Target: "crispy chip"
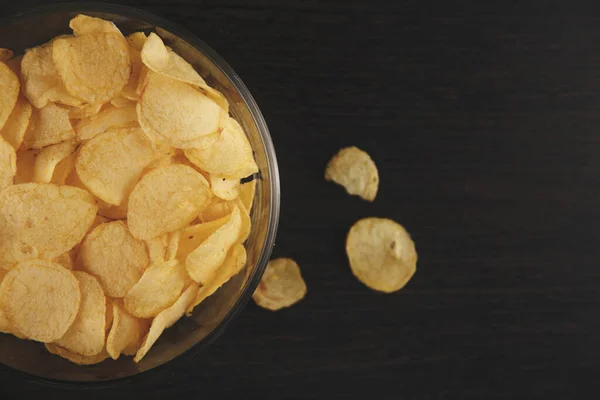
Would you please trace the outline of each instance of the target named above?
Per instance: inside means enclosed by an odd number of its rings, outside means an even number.
[[[235,207],[228,222],[212,234],[187,256],[185,263],[187,271],[190,277],[199,283],[204,284],[208,283],[211,277],[223,262],[230,248],[238,239],[240,235],[242,224],[242,220],[241,213],[238,207]]]
[[[55,263],[69,270],[73,270],[73,260],[71,256],[71,252],[70,251],[64,253],[52,260]]]
[[[361,282],[370,288],[379,291],[389,293],[396,291],[404,287],[414,274],[416,270],[417,254],[414,243],[405,229],[399,224],[389,219],[375,218],[365,218],[356,222],[349,231],[346,242],[346,250],[352,272]]]
[[[97,114],[91,117],[80,120],[73,126],[80,140],[88,140],[112,128],[125,127],[133,127],[137,125],[137,116],[135,103],[131,103],[130,105],[119,108],[113,106],[109,106],[101,111]]]
[[[219,175],[233,179],[240,179],[258,172],[258,168],[254,160],[251,146],[242,129],[238,122],[229,117],[226,124],[217,141],[210,148],[203,150],[198,148],[185,150],[185,154],[188,159],[199,168],[210,173]]]
[[[144,242],[136,239],[129,233],[126,223],[122,221],[115,221],[100,225],[87,235],[81,246],[80,254],[83,264],[83,269],[98,278],[106,294],[112,297],[119,298],[124,297],[127,293],[139,280],[148,264],[148,256]]]
[[[0,61],[0,129],[4,126],[17,102],[19,96],[20,84],[19,80],[15,73],[4,63]]]
[[[256,178],[250,182],[245,183],[241,185],[239,197],[247,210],[250,212],[252,208],[255,194],[256,184]]]
[[[81,147],[76,163],[77,174],[86,187],[96,196],[109,204],[116,205],[122,204],[138,180],[143,170],[154,157],[154,152],[149,142],[137,127],[129,129],[112,129],[93,138],[87,142]]]
[[[203,223],[213,221],[230,215],[233,209],[234,203],[230,201],[225,201],[215,196],[209,206],[203,210],[198,216],[199,220]]]
[[[0,333],[3,333],[10,334],[18,338],[22,339],[26,339],[26,337],[17,330],[6,317],[5,313],[1,308],[0,310]]]
[[[184,288],[187,275],[184,267],[178,260],[171,260],[160,263],[154,264],[148,267],[140,279],[127,294],[124,298],[124,305],[128,312],[137,317],[144,318],[150,318],[155,316],[162,311],[173,304],[178,298]]]
[[[76,134],[72,127],[69,118],[69,111],[65,108],[60,107],[53,104],[49,104],[41,109],[33,109],[31,117],[26,131],[24,136],[23,145],[27,148],[34,148],[38,149],[50,145],[59,143],[66,140],[74,138]]]
[[[120,92],[128,80],[130,72],[130,61],[129,50],[126,42],[120,33],[90,33],[81,36],[57,38],[52,42],[52,57],[57,70],[68,92],[74,96],[89,104],[94,104],[108,102]]]
[[[32,150],[21,150],[16,153],[16,165],[17,169],[16,174],[14,180],[14,184],[28,183],[33,181],[33,175],[35,159],[40,150],[30,149]]]
[[[240,185],[239,179],[228,179],[222,176],[214,174],[210,174],[209,177],[211,188],[214,195],[224,200],[228,200],[228,201],[236,199],[239,195]]]
[[[119,205],[115,206],[102,201],[103,200],[98,200],[98,212],[99,214],[112,220],[119,220],[126,219],[127,215],[127,211],[128,199],[126,199]]]
[[[191,284],[182,294],[179,298],[173,305],[159,313],[153,320],[148,333],[144,339],[142,344],[134,358],[134,362],[139,362],[147,353],[165,329],[166,329],[173,325],[177,320],[183,316],[187,308],[197,295],[198,289],[198,284]]]
[[[92,17],[85,15],[80,14],[70,20],[69,26],[73,31],[74,35],[79,36],[90,34],[99,33],[112,33],[121,34],[120,30],[111,22],[98,18]]]
[[[85,104],[78,107],[69,107],[69,118],[73,120],[78,120],[82,119],[91,118],[98,114],[103,106],[102,102],[95,104]]]
[[[168,245],[165,253],[165,257],[166,261],[175,259],[177,255],[181,237],[181,231],[177,230],[168,234]]]
[[[104,348],[100,353],[92,356],[84,356],[70,351],[54,344],[50,343],[46,343],[45,346],[48,351],[52,354],[57,355],[79,365],[95,365],[105,360],[110,357]]]
[[[87,192],[77,188],[50,184],[26,183],[10,186],[0,193],[0,258],[0,262],[13,263],[38,258],[52,259],[71,249],[81,241],[95,217],[97,210],[93,197]]]
[[[51,183],[62,185],[66,184],[66,182],[70,174],[74,171],[76,159],[78,154],[79,153],[75,151],[65,158],[58,163],[55,168],[51,179]]]
[[[149,328],[149,324],[147,320],[139,319],[129,314],[122,305],[118,301],[114,301],[112,305],[113,321],[112,327],[108,336],[106,343],[106,348],[109,355],[115,360],[119,358],[120,354],[133,355],[137,352],[141,344],[142,339],[147,333]]]
[[[81,296],[81,303],[76,317],[73,323],[63,336],[59,340],[55,341],[55,344],[65,349],[83,356],[92,356],[100,353],[104,348],[105,341],[106,305],[106,299],[103,290],[96,278],[82,271],[74,271],[73,274],[78,279]]]
[[[17,170],[16,157],[17,159],[16,153],[13,147],[6,141],[0,137],[0,190],[4,189],[13,183]]]
[[[32,108],[24,96],[20,94],[14,107],[6,122],[0,131],[0,136],[12,145],[15,150],[18,150],[22,143],[29,123],[32,112]]]
[[[14,54],[12,51],[12,50],[5,48],[0,48],[0,62],[5,62],[11,59],[14,55]]]
[[[106,304],[105,325],[105,331],[107,335],[109,335],[108,334],[112,328],[114,319],[113,310],[113,305],[114,303],[120,301],[117,299],[113,300],[109,297],[105,296],[106,300]],[[107,341],[108,342],[108,338]]]
[[[166,253],[168,245],[169,239],[169,233],[164,234],[156,237],[145,241],[148,252],[150,264],[160,263],[166,261]]]
[[[177,259],[184,259],[202,243],[230,220],[231,212],[229,214],[212,221],[189,226],[182,229],[180,239],[177,255]]]
[[[306,285],[302,277],[300,269],[297,263],[291,259],[287,258],[279,258],[269,262],[260,282],[252,297],[256,304],[264,308],[272,311],[276,311],[282,308],[291,306],[305,297],[307,290]]]
[[[145,240],[179,229],[190,223],[211,200],[211,194],[208,184],[203,176],[192,168],[184,165],[172,164],[164,167],[155,169],[147,173],[137,184],[130,195],[127,215],[129,228],[133,236]]]
[[[30,339],[42,342],[51,342],[63,336],[75,319],[81,300],[81,296],[77,281],[71,272],[60,266],[51,262],[42,260],[34,260],[20,263],[8,273],[2,283],[2,288],[0,292],[0,302],[9,321],[17,330]]]
[[[234,204],[238,207],[240,211],[241,221],[241,225],[240,232],[238,240],[240,243],[244,243],[249,236],[251,231],[251,219],[249,213],[240,199],[239,198],[234,201]]]
[[[142,32],[137,32],[130,35],[126,38],[128,45],[131,63],[131,72],[128,81],[121,94],[123,98],[137,101],[138,97],[137,90],[143,65],[141,57],[141,51],[146,41],[146,35]]]
[[[38,154],[35,160],[33,178],[33,182],[44,183],[48,183],[52,180],[57,164],[72,154],[75,150],[78,144],[77,139],[72,139],[60,143],[42,148]]]
[[[340,150],[329,162],[326,168],[325,175],[325,179],[336,183],[344,187],[349,195],[356,195],[368,201],[374,201],[377,193],[379,182],[379,178],[378,171],[375,164],[368,154],[356,147],[352,146]]]

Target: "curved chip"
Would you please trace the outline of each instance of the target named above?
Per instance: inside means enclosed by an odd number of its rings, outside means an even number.
[[[177,255],[181,237],[181,231],[177,230],[169,233],[168,236],[168,244],[165,253],[165,257],[166,261],[175,259]]]
[[[147,353],[165,329],[169,328],[183,316],[186,310],[197,294],[198,290],[198,284],[191,284],[181,295],[177,301],[173,305],[159,313],[153,320],[148,333],[144,339],[142,344],[134,358],[134,362],[139,362]]]
[[[127,83],[123,89],[121,96],[126,99],[137,101],[138,99],[138,95],[137,90],[143,65],[141,57],[141,51],[146,41],[146,35],[142,32],[136,32],[126,37],[129,50],[131,65],[131,72]]]
[[[34,260],[20,263],[8,273],[3,281],[0,293],[0,302],[9,321],[17,330],[30,339],[42,342],[52,342],[62,337],[75,320],[81,300],[81,295],[77,280],[72,273],[59,265],[43,260]]]
[[[104,104],[100,103],[95,104],[84,104],[78,107],[69,107],[69,115],[70,119],[74,120],[78,120],[82,119],[91,118],[98,114],[102,108]]]
[[[111,358],[118,359],[120,354],[133,355],[138,351],[142,340],[148,331],[149,325],[148,320],[139,319],[129,314],[119,302],[115,301],[112,304],[113,322],[106,343],[106,349]]]
[[[177,257],[179,259],[184,259],[202,243],[215,232],[229,221],[231,216],[231,211],[228,214],[218,219],[213,220],[209,222],[193,225],[186,227],[181,230],[180,240],[178,248]]]
[[[70,351],[54,344],[50,343],[46,343],[45,346],[48,351],[52,354],[57,355],[79,365],[95,365],[105,360],[110,357],[105,349],[99,353],[95,355],[91,356],[84,356]]]
[[[203,176],[192,168],[184,165],[172,164],[148,172],[137,184],[131,193],[128,206],[128,225],[132,235],[139,239],[147,240],[168,232],[179,229],[189,224],[210,201],[212,196],[208,184]]]
[[[166,261],[166,251],[168,246],[169,238],[169,234],[164,234],[145,241],[148,252],[150,264],[160,263]]]
[[[184,266],[178,260],[171,260],[151,265],[146,270],[140,279],[127,294],[124,298],[124,305],[128,312],[133,315],[140,318],[150,318],[155,316],[162,311],[173,304],[179,297],[185,285],[187,276]]]
[[[94,198],[86,191],[74,187],[49,184],[27,183],[10,186],[0,193],[0,259],[0,263],[5,262],[10,264],[37,258],[52,259],[68,251],[81,241],[95,217],[97,210]]]
[[[86,15],[80,14],[70,20],[69,26],[73,31],[76,36],[98,33],[112,33],[121,34],[120,30],[112,22],[97,18],[88,16]]]
[[[218,267],[222,264],[231,246],[238,240],[242,225],[242,220],[241,213],[238,207],[235,207],[228,222],[221,227],[212,234],[187,256],[185,263],[187,271],[190,277],[198,283],[205,284],[209,282],[210,278],[215,272]]]
[[[209,206],[204,209],[198,216],[201,222],[205,223],[219,219],[230,215],[233,209],[234,203],[230,201],[225,201],[215,196]]]
[[[112,205],[102,201],[103,200],[98,200],[98,213],[103,216],[112,220],[121,220],[126,219],[127,215],[127,211],[128,199],[126,199],[119,205]]]
[[[31,106],[22,94],[20,94],[12,111],[4,125],[0,130],[0,136],[12,145],[15,150],[18,150],[22,143],[29,123],[32,112],[32,108]]]
[[[240,190],[240,183],[239,179],[229,179],[219,175],[215,174],[210,174],[209,179],[212,191],[214,195],[224,200],[230,201],[235,199],[239,196]]]
[[[16,104],[19,96],[20,84],[19,79],[13,71],[4,63],[0,61],[0,129],[3,127]]]
[[[240,199],[239,198],[234,201],[234,204],[238,207],[240,211],[241,221],[241,225],[240,232],[238,240],[240,243],[244,243],[250,235],[251,231],[252,224],[251,223],[251,219],[249,213]]]
[[[74,138],[73,139],[56,144],[41,148],[35,160],[33,176],[33,182],[44,183],[49,183],[52,179],[57,165],[63,160],[71,155],[76,150],[78,143]]]
[[[6,141],[0,137],[0,190],[1,190],[13,184],[14,180],[17,170],[17,165],[16,161],[17,157],[14,148]]]
[[[282,308],[291,306],[306,296],[307,288],[297,263],[291,259],[287,258],[279,258],[269,262],[260,282],[252,297],[256,304],[264,308],[272,311],[276,311]]]
[[[137,125],[137,116],[135,103],[132,103],[124,107],[119,108],[112,106],[103,109],[97,114],[88,118],[82,119],[73,126],[80,140],[87,140],[91,139],[97,135],[103,133],[112,128],[125,127],[133,127]]]
[[[53,343],[72,352],[85,356],[92,356],[98,354],[104,349],[105,341],[106,307],[106,299],[101,286],[95,277],[82,271],[74,271],[73,275],[78,279],[81,296],[81,303],[76,317],[73,323],[62,337]]]
[[[381,292],[390,293],[398,290],[405,286],[414,274],[416,270],[417,254],[414,243],[405,229],[399,224],[389,219],[377,218],[366,218],[358,221],[351,227],[346,240],[346,250],[352,272],[361,282],[370,288]]]
[[[124,297],[127,293],[139,280],[148,264],[148,256],[144,242],[136,239],[130,234],[124,221],[115,221],[100,225],[87,235],[81,246],[80,255],[83,265],[83,269],[98,278],[106,294],[111,297],[118,298]]]
[[[54,169],[54,171],[50,182],[55,184],[62,185],[66,184],[66,182],[70,174],[74,171],[76,159],[78,154],[77,151],[75,151],[59,162]],[[85,186],[82,184],[83,188]]]
[[[73,269],[73,260],[71,254],[71,252],[66,252],[53,259],[52,261],[57,264],[60,265],[66,269],[71,270]]]
[[[228,117],[225,127],[221,133],[219,139],[210,147],[206,149],[202,149],[194,148],[185,150],[185,154],[188,159],[199,168],[207,172],[220,175],[227,178],[234,179],[240,179],[258,172],[258,168],[254,160],[252,149],[239,123],[232,118]]]
[[[23,141],[23,145],[26,149],[33,148],[38,149],[50,145],[74,138],[76,134],[72,127],[69,117],[69,112],[66,108],[60,107],[54,104],[50,104],[40,109],[33,109],[32,113]]]
[[[130,74],[130,61],[129,50],[126,42],[120,33],[90,33],[80,36],[56,38],[52,44],[52,57],[57,70],[68,92],[72,95],[89,104],[94,104],[108,102],[120,92],[127,82]]]
[[[16,154],[16,165],[17,169],[16,174],[14,180],[14,184],[28,183],[33,181],[33,174],[35,159],[39,151],[32,149],[30,150],[19,150]]]
[[[247,210],[250,212],[252,208],[255,194],[256,186],[256,179],[253,179],[252,181],[242,184],[240,188],[240,192],[239,197]]]
[[[13,51],[9,49],[5,48],[0,48],[0,62],[5,62],[11,59],[14,55]]]
[[[378,190],[379,178],[377,167],[369,155],[365,152],[356,147],[352,146],[340,150],[329,162],[326,168],[325,175],[325,179],[336,183],[344,187],[349,195],[356,195],[367,201],[374,201]]]
[[[143,170],[152,160],[155,156],[151,145],[138,128],[130,129],[112,129],[94,137],[83,145],[79,151],[79,155],[76,161],[76,170],[80,179],[93,194],[102,200],[113,205],[121,204],[131,191],[138,180]]]

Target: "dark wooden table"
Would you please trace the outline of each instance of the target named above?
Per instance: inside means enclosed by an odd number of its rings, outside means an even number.
[[[290,256],[300,263],[310,291],[304,302],[275,314],[250,304],[216,343],[193,360],[173,363],[172,368],[106,389],[57,391],[64,397],[150,399],[218,398],[285,399],[295,398],[346,399],[381,398],[399,399],[594,398],[583,391],[597,388],[600,367],[600,244],[596,231],[600,223],[600,12],[557,1],[504,2],[493,7],[482,2],[371,1],[303,1],[181,0],[172,2],[131,0],[122,3],[146,9],[184,26],[210,44],[233,66],[253,93],[269,124],[279,158],[282,182],[282,216],[274,256]],[[405,289],[392,295],[375,293],[359,283],[349,271],[344,251],[345,232],[356,219],[367,216],[389,216],[406,226],[415,239],[420,256],[417,273]],[[344,194],[342,189],[322,180],[324,164],[335,151],[354,144],[371,153],[382,176],[379,195],[372,205]],[[9,373],[0,377],[0,392],[46,396],[52,389]],[[43,1],[21,0],[3,8],[2,15]]]

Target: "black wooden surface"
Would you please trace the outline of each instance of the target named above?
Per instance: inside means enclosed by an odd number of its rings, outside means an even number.
[[[270,127],[280,163],[282,183],[282,209],[280,229],[274,256],[290,256],[300,263],[309,289],[307,299],[287,310],[274,314],[250,304],[216,343],[196,357],[174,362],[172,368],[106,389],[55,391],[63,396],[86,398],[250,398],[273,399],[306,398],[388,398],[401,399],[476,398],[593,398],[600,369],[600,246],[598,239],[600,180],[600,12],[568,2],[506,2],[352,1],[182,0],[169,2],[132,0],[123,3],[142,8],[178,23],[206,41],[232,65],[253,93]],[[352,277],[344,254],[344,237],[351,223],[363,216],[389,216],[406,226],[415,239],[420,256],[417,273],[406,288],[392,296],[373,292]],[[322,179],[324,164],[338,148],[354,144],[368,151],[380,167],[381,185],[376,202],[367,204]],[[52,389],[3,372],[0,393],[47,395]],[[43,2],[24,0],[2,7],[2,14]]]

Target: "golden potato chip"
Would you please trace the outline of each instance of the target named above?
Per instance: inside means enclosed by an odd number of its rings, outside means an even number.
[[[190,277],[199,283],[206,284],[219,266],[222,264],[230,248],[239,238],[242,225],[242,220],[241,213],[238,207],[235,207],[228,222],[212,234],[187,256],[185,261],[186,269]]]
[[[81,246],[80,255],[83,265],[83,270],[98,278],[106,294],[111,297],[118,298],[124,297],[127,293],[139,280],[148,264],[148,255],[144,242],[136,239],[130,234],[124,221],[115,221],[100,225],[87,235]]]
[[[5,62],[9,60],[13,57],[14,53],[13,54],[12,50],[4,48],[0,48],[0,62]]]
[[[144,339],[141,346],[134,357],[134,362],[139,362],[147,353],[165,329],[169,328],[183,316],[188,306],[194,299],[198,291],[198,284],[191,284],[181,295],[175,303],[168,308],[160,312],[153,320],[148,333]]]
[[[191,85],[161,75],[153,72],[149,72],[146,85],[137,105],[138,120],[141,127],[151,140],[159,144],[166,144],[173,147],[180,148],[196,147],[199,139],[218,130],[222,111],[217,104]]]
[[[155,316],[160,312],[173,304],[179,297],[185,285],[187,275],[184,266],[177,260],[168,260],[170,261],[160,262],[149,266],[144,273],[138,282],[132,287],[124,298],[124,305],[128,312],[133,315],[140,318],[150,318]]]
[[[55,184],[62,185],[66,184],[66,182],[70,174],[74,171],[76,159],[79,152],[75,151],[62,160],[57,164],[55,168],[50,182]],[[83,188],[85,186],[82,184]]]
[[[112,128],[125,127],[133,127],[137,125],[137,116],[135,104],[134,102],[129,105],[121,108],[117,108],[113,106],[109,106],[100,111],[99,113],[91,117],[80,120],[73,126],[80,140],[87,140],[91,139],[97,135],[103,133]]]
[[[193,303],[188,307],[187,312],[190,315],[193,309],[205,299],[214,293],[240,271],[245,266],[247,259],[246,251],[243,245],[239,244],[235,244],[230,251],[223,263],[211,278],[208,283],[200,288]]]
[[[210,201],[212,196],[208,184],[203,176],[192,168],[184,165],[172,164],[148,172],[137,184],[131,193],[129,200],[127,217],[129,229],[134,237],[145,240],[179,229],[189,224]]]
[[[98,213],[103,216],[112,220],[121,220],[126,219],[127,215],[127,211],[128,199],[126,199],[119,205],[115,206],[102,201],[103,200],[98,200]]]
[[[14,107],[5,124],[0,130],[0,136],[12,145],[15,150],[18,150],[24,138],[30,119],[32,112],[32,108],[23,95],[20,94]]]
[[[90,356],[86,356],[75,353],[54,344],[50,343],[46,343],[45,346],[48,351],[52,354],[57,355],[79,365],[94,365],[106,360],[109,356],[105,348],[99,353],[95,355]]]
[[[251,211],[255,194],[256,184],[256,179],[252,180],[252,181],[242,184],[240,188],[240,192],[239,197],[244,205],[246,209],[249,213]]]
[[[77,281],[71,272],[60,266],[51,262],[42,260],[33,260],[19,264],[8,273],[2,283],[2,289],[0,293],[0,302],[9,321],[17,330],[30,339],[42,342],[52,342],[62,337],[75,320],[81,300],[81,296]]]
[[[179,231],[173,231],[168,234],[168,245],[165,253],[165,257],[166,261],[175,259],[177,255],[181,236],[181,232]]]
[[[95,217],[97,210],[94,198],[86,191],[73,187],[50,184],[26,183],[10,186],[0,193],[0,258],[0,263],[14,263],[37,258],[52,259],[71,249],[81,241]]]
[[[146,41],[146,35],[142,32],[137,32],[130,35],[126,38],[129,50],[131,65],[131,72],[127,83],[123,89],[121,96],[126,99],[137,101],[138,97],[138,93],[137,90],[143,65],[141,57],[141,51]]]
[[[97,279],[91,275],[81,271],[74,271],[73,275],[78,279],[81,296],[81,303],[76,317],[73,323],[62,337],[53,343],[65,349],[83,356],[92,356],[98,354],[104,349],[105,341],[105,329],[106,299],[103,291]]]
[[[33,109],[32,113],[23,141],[23,145],[26,149],[33,148],[40,148],[74,138],[76,134],[72,127],[69,118],[69,111],[54,104],[50,104],[40,109]]]
[[[4,63],[0,61],[0,129],[3,127],[16,104],[19,96],[20,84],[19,80],[15,73]]]
[[[10,59],[5,62],[8,67],[20,78],[21,86],[22,90],[23,88],[21,76],[21,63],[23,58],[22,54],[21,56],[14,57]]]
[[[111,100],[110,104],[114,107],[119,108],[127,107],[133,105],[135,108],[136,102],[137,101],[127,99],[121,95],[119,95]],[[136,116],[136,121],[137,119],[137,114]]]
[[[17,169],[16,174],[14,180],[14,184],[28,183],[33,181],[33,174],[35,159],[40,150],[30,149],[32,150],[21,150],[16,153],[16,165]]]
[[[325,179],[336,183],[344,187],[349,195],[356,195],[367,201],[374,201],[378,190],[379,180],[378,171],[375,164],[369,155],[356,147],[352,146],[340,150],[329,162],[326,168],[325,175]]]
[[[6,317],[6,316],[2,309],[0,309],[0,333],[3,333],[10,334],[18,338],[23,339],[27,339],[24,335],[19,332],[18,331],[10,322]]]
[[[228,179],[222,176],[215,174],[210,174],[209,177],[211,188],[214,195],[224,200],[228,200],[228,201],[236,199],[239,195],[240,185],[240,179]]]
[[[203,90],[207,96],[217,103],[225,112],[229,111],[228,103],[224,96],[218,91],[210,87],[188,62],[170,49],[165,46],[161,38],[154,33],[150,33],[142,48],[141,57],[144,64],[150,69],[155,72],[174,79],[183,82],[196,86]]]
[[[8,186],[13,184],[14,180],[17,170],[16,157],[16,153],[13,147],[6,141],[0,137],[0,191]]]
[[[66,105],[75,106],[81,105],[81,101],[68,93],[59,75],[52,58],[52,43],[48,43],[34,48],[28,49],[23,57],[21,64],[21,70],[23,82],[23,93],[33,106],[40,109],[44,107],[50,102],[59,102]]]
[[[108,102],[120,92],[128,81],[130,70],[130,61],[129,50],[126,42],[120,33],[90,33],[81,36],[57,38],[52,43],[52,57],[57,70],[68,92],[74,96],[89,104],[94,104]]]
[[[189,226],[182,229],[181,232],[177,255],[177,259],[184,259],[204,241],[230,220],[231,212],[229,214],[212,221]]]
[[[140,347],[142,339],[148,331],[149,325],[148,320],[139,319],[129,314],[122,305],[118,301],[114,301],[112,305],[113,321],[112,327],[106,341],[106,348],[109,355],[115,360],[119,358],[120,354],[130,355],[134,355]]]
[[[107,336],[111,329],[112,329],[114,317],[113,312],[113,303],[120,301],[117,299],[113,300],[109,297],[105,296],[106,300],[106,304],[105,325],[105,331]],[[107,346],[108,344],[108,338],[107,340]]]
[[[73,270],[73,259],[72,259],[70,251],[64,253],[57,257],[52,260],[55,263],[69,270]]]
[[[57,164],[72,154],[76,150],[78,143],[76,139],[72,139],[53,145],[48,146],[41,149],[40,150],[35,160],[33,178],[33,182],[44,183],[49,183],[52,179]]]
[[[233,209],[234,203],[230,201],[225,201],[215,196],[211,202],[208,207],[201,211],[201,212],[198,216],[199,220],[204,223],[216,220],[230,215]]]
[[[82,145],[79,151],[79,155],[76,161],[76,170],[80,179],[93,194],[102,200],[113,205],[120,205],[128,195],[138,180],[143,170],[154,157],[154,152],[149,142],[137,127],[129,129],[112,129],[94,137]]]
[[[73,31],[74,35],[78,36],[97,33],[112,33],[121,34],[120,30],[111,22],[98,18],[92,17],[85,15],[80,14],[70,20],[69,26]]]
[[[272,311],[276,311],[282,308],[291,306],[305,297],[307,290],[306,285],[302,277],[300,269],[297,263],[291,259],[287,258],[279,258],[269,262],[260,282],[252,297],[256,304],[264,308]]]
[[[169,233],[164,234],[151,239],[145,240],[146,245],[149,257],[150,264],[160,263],[166,261],[166,253],[169,237]]]
[[[240,232],[238,240],[240,243],[244,243],[249,236],[251,231],[251,219],[249,214],[241,200],[239,198],[234,201],[234,204],[238,207],[240,211],[241,221],[241,225]]]
[[[405,229],[399,224],[389,219],[377,218],[365,218],[358,221],[351,227],[346,240],[346,250],[352,272],[361,282],[370,288],[379,291],[389,293],[396,291],[404,287],[414,274],[416,270],[417,254],[414,243]]]
[[[251,146],[240,125],[234,119],[229,117],[226,124],[217,141],[210,147],[204,150],[196,148],[192,149],[186,149],[185,154],[188,159],[199,168],[210,173],[220,175],[232,179],[240,179],[258,172],[258,168],[254,160]]]
[[[105,104],[100,103],[96,104],[85,104],[78,107],[69,107],[69,118],[72,120],[77,120],[91,118],[98,114]]]

